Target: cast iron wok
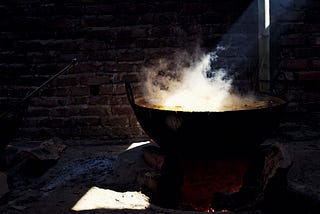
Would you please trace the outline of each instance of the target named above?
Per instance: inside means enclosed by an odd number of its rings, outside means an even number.
[[[145,102],[143,96],[135,99],[130,82],[125,83],[127,96],[130,104],[141,127],[150,138],[157,143],[164,152],[169,152],[179,153],[183,155],[204,156],[249,153],[255,152],[259,145],[272,135],[275,130],[278,126],[285,111],[287,102],[277,97],[262,94],[259,98],[273,104],[261,108],[242,110],[214,112],[208,111],[179,111],[154,108],[140,104]]]

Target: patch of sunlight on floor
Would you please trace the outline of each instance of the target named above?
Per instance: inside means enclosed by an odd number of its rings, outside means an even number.
[[[140,192],[117,192],[112,190],[99,188],[94,186],[88,190],[72,208],[73,211],[95,210],[98,209],[121,209],[142,210],[147,209],[150,205],[149,198]]]
[[[150,143],[150,141],[145,141],[143,142],[139,142],[133,143],[125,150],[129,150],[134,148],[145,144]]]

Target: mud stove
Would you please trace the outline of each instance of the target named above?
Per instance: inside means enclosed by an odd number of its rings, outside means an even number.
[[[267,145],[261,146],[259,150],[250,156],[246,155],[230,156],[227,155],[208,158],[190,157],[186,158],[163,153],[157,144],[153,143],[148,143],[126,151],[119,155],[115,169],[118,184],[127,190],[132,189],[141,191],[150,197],[151,203],[166,208],[207,212],[222,211],[228,211],[232,212],[236,211],[257,210],[270,206],[277,207],[278,201],[282,201],[286,190],[286,175],[291,163],[288,157],[278,144]]]
[[[130,83],[126,82],[125,86],[129,102],[141,126],[150,138],[151,143],[146,144],[141,148],[137,146],[138,151],[135,160],[125,154],[131,151],[119,156],[119,163],[124,165],[122,172],[118,171],[120,181],[122,177],[132,177],[131,184],[147,192],[154,203],[164,207],[186,210],[210,211],[219,210],[227,210],[234,211],[253,208],[265,203],[265,195],[275,186],[285,186],[285,180],[278,176],[279,171],[284,171],[289,166],[288,161],[284,161],[284,156],[279,145],[262,145],[272,134],[277,127],[286,108],[286,102],[279,98],[262,94],[255,96],[255,99],[241,99],[241,103],[236,103],[229,108],[219,111],[204,110],[198,111],[185,110],[178,107],[159,106],[148,103],[144,97],[135,97]],[[271,184],[277,182],[282,184]]]

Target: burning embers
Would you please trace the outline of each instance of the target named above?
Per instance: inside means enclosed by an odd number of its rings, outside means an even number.
[[[275,145],[262,148],[255,154],[251,156],[226,157],[220,157],[208,159],[185,159],[163,154],[156,145],[147,146],[141,149],[145,162],[155,170],[146,173],[148,177],[143,185],[147,188],[155,204],[169,208],[210,212],[223,210],[236,211],[244,210],[261,209],[265,199],[265,195],[270,194],[270,190],[277,190],[271,194],[278,194],[276,193],[286,186],[276,186],[274,180],[283,185],[286,179],[286,173],[279,173],[280,171],[287,172],[291,162],[284,158],[281,147]],[[148,176],[152,173],[157,176]],[[148,171],[146,168],[141,171]]]
[[[160,170],[160,175],[156,181],[157,185],[152,187],[153,191],[153,197],[156,203],[166,207],[200,211],[211,211],[215,209],[212,205],[215,200],[215,196],[221,194],[219,193],[230,194],[239,191],[243,183],[243,178],[248,166],[248,157],[231,157],[226,156],[222,158],[200,159],[188,159],[178,158],[171,155],[165,155],[161,153],[158,147],[152,146],[142,148],[144,159],[147,163],[154,168]]]
[[[182,161],[182,165],[184,173],[184,180],[181,189],[181,197],[179,202],[180,206],[200,211],[211,211],[215,209],[212,205],[215,199],[215,195],[222,193],[230,194],[239,191],[243,183],[243,177],[247,169],[248,161],[244,158],[225,158],[223,159],[201,160],[188,160]]]

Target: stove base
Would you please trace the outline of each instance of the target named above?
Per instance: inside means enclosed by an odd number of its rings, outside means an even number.
[[[250,156],[221,157],[208,159],[184,159],[178,156],[171,154],[164,154],[155,143],[149,143],[143,146],[135,148],[138,154],[134,157],[127,154],[124,157],[118,156],[126,161],[117,165],[127,165],[130,161],[130,167],[126,166],[126,173],[131,175],[124,176],[127,184],[140,189],[151,198],[151,202],[162,207],[184,210],[206,211],[219,210],[241,211],[242,210],[259,209],[265,201],[265,196],[272,189],[280,189],[273,186],[280,183],[281,187],[285,187],[286,177],[286,173],[290,167],[291,162],[283,153],[281,146],[275,145],[261,147],[254,155]],[[117,166],[115,172],[121,182],[121,167]],[[134,171],[128,171],[128,167]],[[129,182],[128,177],[132,178]]]

